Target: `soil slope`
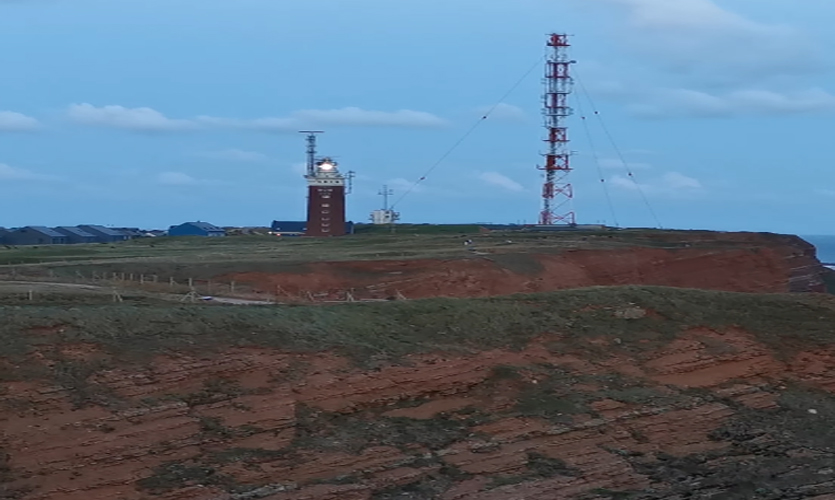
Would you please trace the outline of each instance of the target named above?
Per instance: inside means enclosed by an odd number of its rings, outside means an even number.
[[[77,306],[70,309],[54,307],[0,307],[2,406],[0,410],[0,497],[37,500],[240,499],[298,500],[479,499],[835,499],[835,301],[824,295],[757,295],[660,288],[590,288],[510,298],[418,301],[278,308]]]
[[[221,275],[218,279],[247,284],[262,293],[275,294],[284,299],[314,295],[320,299],[343,300],[350,294],[354,299],[379,299],[402,295],[410,299],[441,296],[452,297],[482,297],[521,293],[532,293],[599,285],[603,286],[636,284],[747,292],[824,292],[823,268],[815,256],[815,247],[797,237],[754,233],[661,232],[644,234],[638,239],[622,234],[588,236],[577,239],[574,247],[560,246],[562,235],[545,235],[539,245],[527,241],[523,252],[516,249],[512,240],[505,246],[496,243],[497,236],[488,234],[476,237],[473,245],[461,249],[462,256],[457,258],[429,259],[299,262],[294,266],[284,266],[281,272],[245,271]]]

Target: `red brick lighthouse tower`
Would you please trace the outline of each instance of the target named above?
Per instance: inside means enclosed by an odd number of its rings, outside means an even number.
[[[320,159],[316,158],[316,134],[321,132],[307,131],[308,135],[308,157],[306,178],[308,185],[307,223],[305,235],[310,236],[340,236],[346,234],[345,200],[346,194],[346,178],[339,172],[337,162],[327,157]]]

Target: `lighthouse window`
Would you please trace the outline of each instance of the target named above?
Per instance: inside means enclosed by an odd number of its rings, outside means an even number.
[[[322,210],[321,213],[324,214],[329,214],[329,210]]]
[[[329,208],[330,206],[330,204],[328,203],[323,203],[321,206],[324,208]]]

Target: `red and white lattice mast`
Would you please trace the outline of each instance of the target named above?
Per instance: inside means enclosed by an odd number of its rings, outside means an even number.
[[[547,39],[548,55],[546,64],[544,105],[543,112],[547,134],[548,151],[545,155],[545,165],[537,167],[545,171],[546,179],[542,190],[543,206],[539,219],[539,224],[544,225],[565,224],[572,225],[576,224],[573,208],[573,189],[568,177],[571,171],[567,119],[572,113],[572,108],[568,106],[568,98],[572,91],[573,80],[570,75],[570,65],[576,62],[569,59],[568,52],[570,46],[567,34],[550,34]]]

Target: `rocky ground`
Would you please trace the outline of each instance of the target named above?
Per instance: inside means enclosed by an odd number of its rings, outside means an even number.
[[[349,294],[354,299],[379,299],[401,295],[408,298],[444,297],[480,297],[540,292],[589,286],[646,285],[687,287],[714,290],[754,292],[821,292],[826,289],[825,270],[816,258],[813,246],[797,237],[754,233],[671,232],[632,233],[628,231],[581,235],[482,234],[469,239],[470,244],[460,248],[456,255],[448,252],[444,257],[398,259],[394,258],[353,260],[299,261],[296,265],[272,270],[267,266],[237,266],[237,271],[220,274],[219,279],[248,285],[257,292],[287,300],[312,294],[323,299],[342,300]]]
[[[695,499],[835,499],[835,300],[823,295],[758,295],[661,288],[597,288],[481,300],[441,299],[373,304],[261,308],[185,306],[1,306],[0,417],[0,497],[32,500],[245,499]]]

